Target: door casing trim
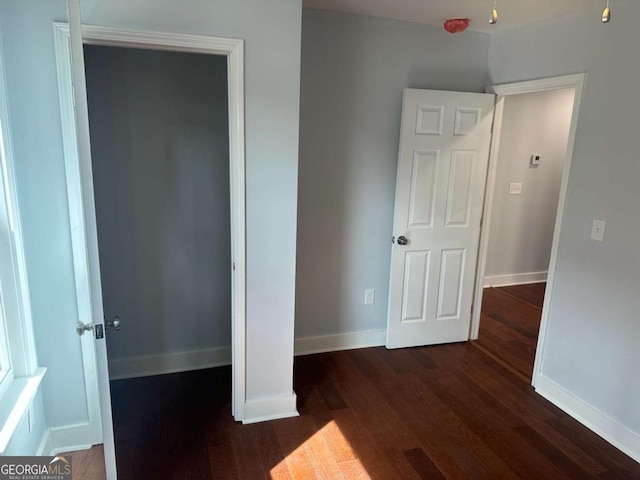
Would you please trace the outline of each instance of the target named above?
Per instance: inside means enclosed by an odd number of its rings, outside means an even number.
[[[240,39],[131,30],[82,24],[82,42],[86,44],[218,55],[227,57],[229,118],[231,215],[231,243],[232,321],[232,414],[237,421],[243,421],[246,398],[246,222],[244,84],[244,41]],[[68,24],[55,22],[53,26],[62,122],[65,163],[78,313],[80,320],[97,324],[103,322],[103,310],[97,240],[97,232],[88,128],[78,128],[77,118],[88,119],[86,92],[81,88],[85,101],[75,101],[80,112],[75,112],[74,97],[71,32]],[[100,375],[106,374],[98,369],[96,345],[92,335],[84,335],[81,342],[92,444],[103,443],[103,432],[101,426],[102,412],[100,406]]]
[[[538,92],[575,87],[575,95],[563,170],[553,237],[550,261],[535,359],[532,383],[534,387],[541,374],[547,337],[549,320],[549,310],[554,292],[554,285],[560,233],[565,210],[568,184],[571,165],[573,157],[578,117],[586,79],[585,73],[567,75],[498,85],[487,87],[486,92],[497,94],[493,130],[483,212],[483,222],[480,234],[480,242],[473,303],[473,310],[470,328],[470,340],[477,340],[479,332],[483,290],[494,197],[505,96]]]

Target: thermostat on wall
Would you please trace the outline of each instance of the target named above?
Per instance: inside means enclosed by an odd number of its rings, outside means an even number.
[[[535,153],[531,155],[530,164],[531,165],[536,165],[534,166],[540,165],[541,157],[541,155]]]

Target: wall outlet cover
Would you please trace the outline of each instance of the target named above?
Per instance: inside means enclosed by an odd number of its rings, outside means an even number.
[[[522,183],[510,183],[509,186],[509,195],[520,195],[522,192]]]
[[[591,239],[599,242],[603,242],[606,223],[605,221],[599,220],[594,219],[593,221],[591,235]]]
[[[365,294],[364,303],[367,304],[373,304],[375,301],[375,290],[373,289],[367,289],[365,290]]]

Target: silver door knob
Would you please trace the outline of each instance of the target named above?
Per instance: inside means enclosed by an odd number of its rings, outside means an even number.
[[[86,324],[81,321],[78,321],[76,325],[76,331],[79,336],[82,336],[86,331],[90,331],[94,328],[92,324]]]
[[[120,318],[119,316],[115,316],[112,320],[106,321],[106,327],[107,329],[112,328],[118,332],[121,328],[121,323]]]
[[[397,244],[403,246],[407,245],[408,243],[408,239],[404,236],[399,236],[397,239]]]

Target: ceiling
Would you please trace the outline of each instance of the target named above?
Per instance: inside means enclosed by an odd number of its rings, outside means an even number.
[[[471,21],[469,29],[489,33],[561,17],[594,5],[598,0],[498,0],[497,9],[499,13],[499,22],[490,26],[488,22],[493,0],[303,0],[304,7],[389,18],[421,23],[442,25],[447,18],[469,18]],[[601,0],[603,9],[606,2]]]

